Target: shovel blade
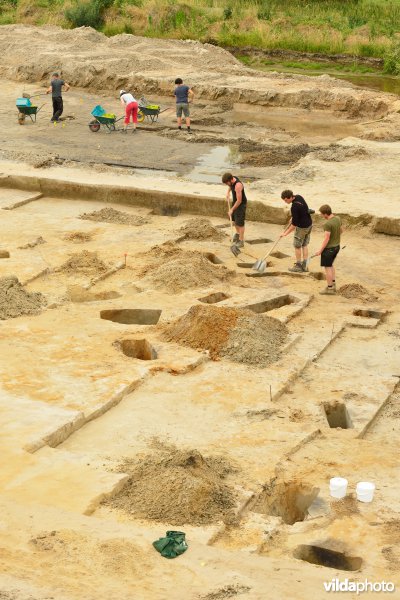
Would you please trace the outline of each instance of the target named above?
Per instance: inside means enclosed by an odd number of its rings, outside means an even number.
[[[240,250],[237,246],[233,244],[230,248],[231,251],[234,255],[236,258],[240,253],[241,252]]]
[[[253,265],[252,267],[254,270],[258,270],[262,261],[260,260],[262,259],[258,259]]]
[[[266,266],[266,261],[260,261],[260,264],[256,270],[260,273],[264,273]]]

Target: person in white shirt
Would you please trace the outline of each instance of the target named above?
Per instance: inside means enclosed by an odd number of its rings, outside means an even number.
[[[120,100],[125,109],[125,113],[124,126],[123,131],[127,133],[128,126],[130,121],[130,117],[132,117],[133,127],[133,132],[136,132],[137,122],[138,107],[138,103],[132,94],[124,90],[120,90]]]

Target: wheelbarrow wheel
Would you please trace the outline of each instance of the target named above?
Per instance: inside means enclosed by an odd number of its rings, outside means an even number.
[[[139,110],[137,114],[137,119],[138,123],[143,123],[145,119],[145,114],[141,111]]]
[[[89,123],[89,129],[93,132],[98,132],[100,129],[100,123],[96,120],[94,120]]]

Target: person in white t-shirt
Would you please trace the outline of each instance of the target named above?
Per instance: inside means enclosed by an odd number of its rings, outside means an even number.
[[[120,94],[120,99],[121,103],[125,108],[125,113],[124,126],[123,131],[127,132],[128,126],[132,116],[133,128],[133,132],[136,132],[137,122],[138,107],[138,103],[134,97],[131,93],[121,89]]]

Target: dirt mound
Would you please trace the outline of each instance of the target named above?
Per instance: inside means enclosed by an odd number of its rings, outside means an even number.
[[[243,148],[241,147],[241,164],[245,164],[255,166],[273,166],[287,164],[294,164],[300,159],[310,152],[310,147],[306,144],[295,144],[286,146],[282,145],[278,146],[261,144],[256,145],[253,143],[247,141]]]
[[[164,289],[172,293],[177,293],[186,289],[207,287],[215,283],[223,281],[227,281],[236,277],[236,273],[221,265],[214,266],[203,254],[196,252],[181,252],[183,253],[170,259],[163,263],[157,262],[150,267],[150,269],[146,268],[147,274],[146,279],[158,289]]]
[[[18,247],[18,249],[26,249],[33,248],[38,245],[45,243],[46,243],[42,236],[40,236],[35,240],[24,245]]]
[[[35,314],[39,314],[47,303],[44,297],[41,293],[28,293],[22,286],[17,277],[13,276],[9,276],[0,278],[0,319],[4,320],[24,315]]]
[[[247,586],[238,585],[237,583],[233,585],[229,585],[225,586],[214,592],[211,592],[204,596],[200,596],[198,600],[226,600],[247,592],[251,590],[251,588]]]
[[[185,222],[183,226],[179,230],[180,235],[187,239],[193,239],[200,240],[209,239],[217,241],[221,241],[224,237],[221,231],[214,227],[208,219],[204,218],[194,218]]]
[[[84,250],[81,252],[73,255],[64,263],[55,270],[58,272],[62,272],[68,274],[72,274],[77,273],[90,275],[104,273],[107,269],[106,264],[98,258],[97,252],[91,252]]]
[[[231,523],[234,517],[235,495],[233,491],[224,481],[227,473],[232,471],[226,461],[218,457],[204,457],[196,450],[179,450],[172,447],[146,456],[137,461],[128,460],[119,466],[119,471],[130,474],[128,482],[121,491],[106,503],[120,509],[136,517],[165,522],[179,526],[186,524],[197,525],[207,525],[222,521]]]
[[[358,299],[370,302],[376,301],[378,297],[370,293],[369,290],[360,284],[355,283],[351,283],[342,286],[338,289],[338,293],[342,296],[348,299]]]
[[[198,350],[208,350],[212,359],[217,360],[224,357],[236,362],[264,367],[280,358],[280,351],[287,338],[288,332],[286,326],[279,321],[270,317],[255,314],[248,310],[213,306],[192,306],[187,313],[165,328],[164,335],[168,341],[173,341]]]
[[[83,213],[79,218],[86,220],[116,224],[139,226],[151,222],[148,218],[143,217],[122,212],[110,207],[107,207],[91,213]]]
[[[313,153],[312,157],[323,161],[327,161],[340,162],[354,157],[361,158],[365,158],[369,156],[369,154],[365,148],[361,147],[344,147],[336,144],[332,144],[327,148],[321,149]]]
[[[67,241],[70,241],[75,243],[79,243],[88,242],[92,240],[94,234],[92,232],[88,232],[76,231],[75,232],[71,232],[66,234],[63,239]]]

